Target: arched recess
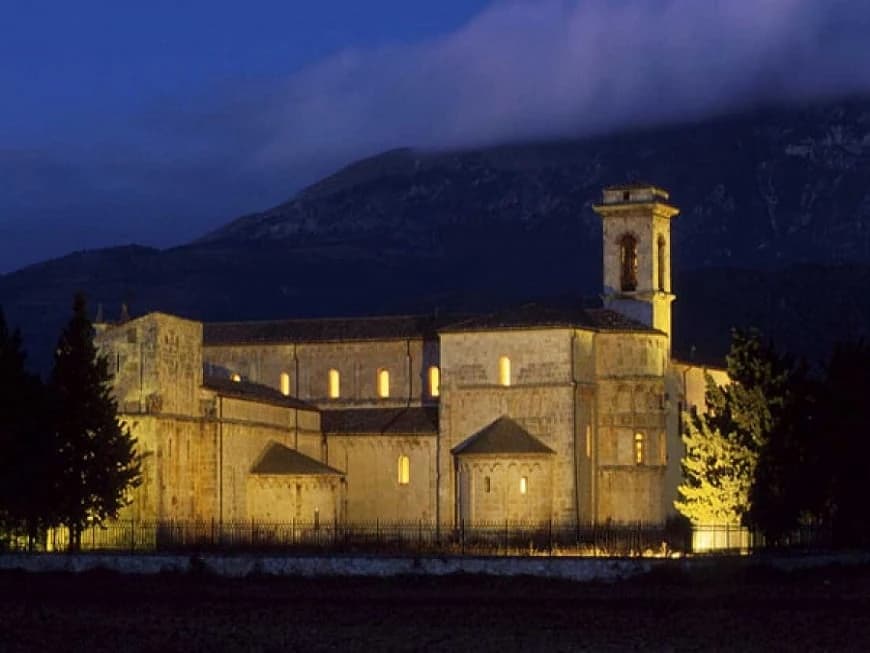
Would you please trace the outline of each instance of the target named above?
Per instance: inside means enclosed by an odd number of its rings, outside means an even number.
[[[625,233],[619,240],[620,262],[620,281],[621,291],[626,292],[633,292],[637,290],[637,275],[638,267],[637,240],[635,236],[629,233]]]

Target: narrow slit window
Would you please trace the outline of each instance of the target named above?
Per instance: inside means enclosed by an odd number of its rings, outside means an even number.
[[[511,386],[511,360],[506,356],[501,356],[499,359],[499,384],[503,386]]]
[[[398,457],[398,463],[397,467],[398,477],[398,485],[408,485],[410,481],[410,460],[408,456],[403,454]]]
[[[280,375],[280,392],[285,396],[290,396],[290,375],[286,372],[282,372]]]
[[[586,457],[591,458],[592,449],[591,442],[591,426],[587,425],[585,433],[585,443]]]
[[[528,491],[528,479],[525,475],[520,478],[519,489],[521,495],[526,495]]]
[[[377,393],[379,398],[388,398],[390,395],[390,375],[388,370],[382,368],[377,371]]]
[[[485,476],[487,477],[484,477],[484,492],[486,493],[490,493],[491,491],[491,480],[489,476]]]
[[[436,397],[440,396],[440,369],[436,366],[431,366],[428,373],[429,391],[431,397]]]
[[[635,464],[639,465],[643,465],[645,461],[645,435],[639,432],[634,434],[634,456]]]
[[[328,373],[328,397],[331,399],[336,399],[340,397],[340,372],[336,369],[330,369]]]
[[[657,242],[657,266],[658,290],[663,292],[666,291],[666,242],[664,236],[660,235]]]

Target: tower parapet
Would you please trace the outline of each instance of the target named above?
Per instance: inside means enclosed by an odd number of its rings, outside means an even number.
[[[603,298],[605,306],[662,331],[671,337],[671,303],[675,298],[671,286],[670,220],[679,213],[678,209],[669,203],[669,194],[664,190],[651,184],[635,183],[604,188],[602,202],[593,206],[593,210],[601,216],[603,223]]]

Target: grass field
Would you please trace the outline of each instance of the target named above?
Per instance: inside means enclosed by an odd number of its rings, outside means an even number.
[[[200,575],[123,576],[115,573],[53,574],[0,573],[0,651],[339,651],[414,650],[451,651],[763,650],[816,651],[870,650],[870,568],[831,568],[790,574],[727,568],[690,575],[667,571],[641,579],[610,584],[584,584],[528,578],[497,578],[480,576],[316,579],[259,577],[236,580]]]

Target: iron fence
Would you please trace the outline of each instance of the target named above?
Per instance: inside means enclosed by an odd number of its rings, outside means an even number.
[[[639,524],[612,526],[511,521],[464,523],[449,527],[424,521],[375,521],[349,523],[314,521],[266,522],[250,521],[147,521],[118,520],[85,529],[80,535],[81,550],[128,552],[179,552],[212,551],[216,552],[277,551],[304,553],[344,553],[510,555],[649,555],[687,549],[688,543],[677,539],[664,527]],[[63,551],[69,548],[69,531],[63,527],[49,530],[34,546],[22,538],[0,536],[0,549],[17,550]]]
[[[229,521],[149,521],[117,520],[83,530],[80,540],[82,550],[141,553],[150,552],[182,553],[189,552],[281,552],[306,554],[329,553],[492,555],[664,556],[679,552],[744,552],[774,547],[824,548],[830,541],[822,529],[807,527],[780,542],[771,543],[741,527],[729,526],[707,526],[690,531],[683,527],[638,524],[618,525],[510,521],[463,523],[450,527],[425,521],[375,521],[350,523],[296,520],[287,522]],[[66,551],[69,547],[69,531],[63,527],[47,531],[36,543],[0,532],[0,550]]]

